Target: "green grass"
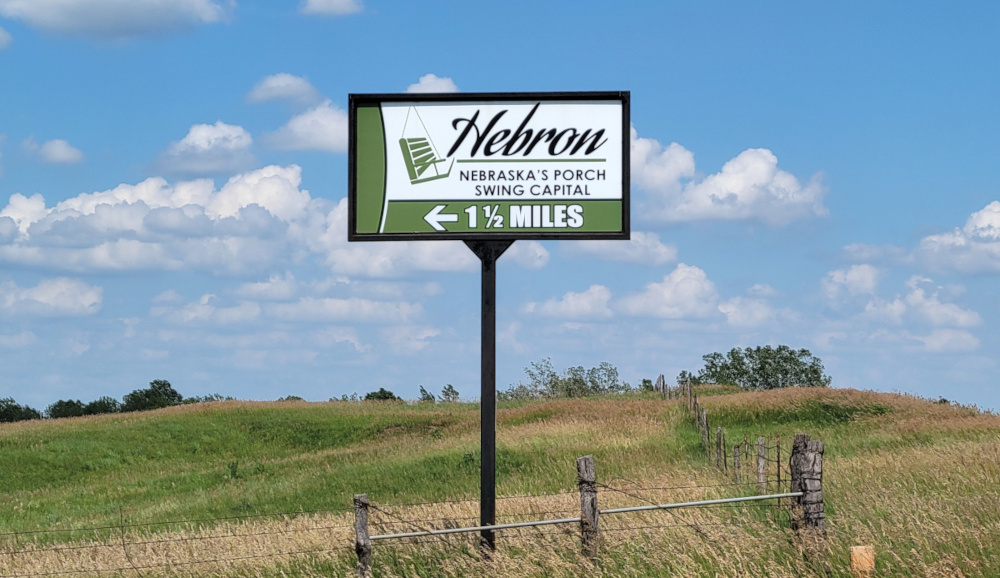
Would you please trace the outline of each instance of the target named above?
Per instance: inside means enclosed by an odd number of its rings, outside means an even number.
[[[585,567],[601,576],[707,575],[849,576],[849,546],[874,543],[881,576],[1000,576],[1000,418],[976,410],[897,395],[847,390],[807,389],[752,393],[725,387],[703,387],[696,390],[713,428],[723,426],[730,447],[740,439],[781,438],[786,458],[794,433],[805,432],[825,442],[825,490],[830,533],[820,546],[804,543],[767,513],[734,514],[722,510],[688,514],[707,524],[701,533],[687,528],[609,533],[596,567],[580,558],[578,539],[556,537],[552,543],[506,542],[502,557],[487,567],[479,563],[472,537],[460,547],[379,544],[376,553],[376,576],[485,575],[575,576]],[[367,493],[373,502],[388,506],[479,497],[479,413],[476,404],[278,403],[219,402],[141,413],[0,425],[0,532],[116,526],[121,518],[132,524],[350,508],[354,493]],[[501,497],[575,491],[575,459],[593,453],[600,482],[625,487],[711,486],[727,479],[708,463],[692,419],[681,403],[647,395],[502,404],[498,417],[497,480]],[[349,574],[354,556],[348,551],[324,558],[293,559],[242,569],[205,570],[204,576],[298,576]],[[38,543],[80,541],[91,533],[39,535]],[[412,507],[407,514],[423,518],[440,516],[434,506]],[[566,499],[546,498],[545,508],[575,507],[572,493]],[[682,498],[725,496],[735,490],[710,488]],[[503,508],[536,508],[529,498],[502,502]],[[187,531],[175,525],[148,530],[167,534]],[[739,515],[736,529],[714,527]],[[602,489],[601,500],[627,499]],[[350,511],[330,518],[349,525]],[[334,541],[349,547],[349,533]]]

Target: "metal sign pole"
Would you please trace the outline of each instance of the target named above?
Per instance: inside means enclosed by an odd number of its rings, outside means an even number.
[[[492,526],[496,524],[496,482],[495,477],[496,451],[496,261],[514,241],[464,241],[482,262],[481,338],[481,416],[480,526]],[[480,535],[484,556],[495,549],[495,539],[493,530],[483,530]]]

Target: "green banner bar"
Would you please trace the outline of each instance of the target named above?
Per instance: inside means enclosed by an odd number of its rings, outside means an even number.
[[[382,233],[567,233],[620,232],[622,221],[622,202],[618,200],[558,201],[476,201],[390,201]]]

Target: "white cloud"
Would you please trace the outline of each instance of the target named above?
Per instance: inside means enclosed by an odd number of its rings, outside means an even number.
[[[953,303],[942,303],[939,299],[939,288],[928,296],[923,286],[933,281],[925,277],[913,276],[906,284],[912,289],[905,299],[906,304],[917,316],[933,326],[972,327],[978,325],[982,322],[981,317],[974,311],[963,309]]]
[[[804,186],[793,175],[777,168],[777,157],[768,149],[748,149],[726,163],[719,172],[696,181],[693,154],[674,142],[664,149],[657,141],[638,137],[634,127],[631,133],[631,168],[632,182],[647,193],[646,199],[640,203],[640,215],[647,219],[671,222],[701,220],[756,220],[772,225],[783,225],[800,218],[827,214],[822,202],[825,192],[818,175]]]
[[[295,296],[298,290],[298,284],[293,275],[289,272],[283,277],[276,275],[271,275],[267,281],[251,283],[246,283],[239,286],[236,291],[237,296],[249,299],[266,300],[288,300]]]
[[[245,301],[230,307],[221,307],[216,305],[217,299],[215,295],[205,294],[196,302],[186,304],[180,307],[166,306],[156,306],[151,309],[151,315],[155,317],[162,317],[171,323],[182,325],[202,324],[221,325],[252,321],[260,316],[261,309],[256,303]]]
[[[672,273],[665,276],[662,282],[648,284],[643,292],[624,297],[616,304],[623,313],[635,316],[650,316],[673,319],[708,317],[718,312],[717,305],[719,298],[715,285],[700,268],[679,263]]]
[[[568,252],[573,253],[593,256],[603,260],[623,262],[653,266],[658,266],[677,261],[677,250],[675,246],[663,244],[656,233],[633,231],[628,241],[574,241],[563,245]]]
[[[187,134],[182,140],[171,144],[165,152],[161,154],[155,164],[158,169],[166,173],[185,177],[211,175],[235,172],[249,168],[255,161],[250,153],[253,140],[249,132],[239,126],[226,124],[218,120],[214,125],[204,124],[193,124]]]
[[[513,262],[526,269],[539,269],[543,267],[548,263],[550,256],[549,252],[539,243],[535,241],[522,241],[514,243],[511,247],[506,250],[502,256],[505,261]]]
[[[73,164],[81,162],[84,158],[83,153],[71,145],[65,140],[61,139],[49,140],[39,146],[35,141],[30,137],[22,142],[22,148],[27,152],[38,157],[44,162],[50,164]]]
[[[307,297],[291,303],[279,303],[265,306],[265,311],[268,316],[284,320],[309,322],[340,321],[356,321],[389,323],[408,322],[422,314],[422,307],[419,303],[380,301],[358,298],[317,298]]]
[[[420,326],[409,325],[401,326],[387,327],[380,332],[382,338],[387,342],[394,353],[401,354],[413,354],[425,348],[429,344],[428,340],[439,335],[440,331],[435,328],[427,326]]]
[[[839,298],[845,291],[849,296],[868,295],[873,295],[877,289],[881,274],[876,267],[866,264],[854,265],[849,268],[830,271],[822,281],[823,291],[827,298],[832,300]]]
[[[439,77],[434,74],[430,73],[420,77],[417,83],[409,85],[406,90],[407,93],[438,93],[459,92],[458,88],[452,79],[447,77]]]
[[[749,288],[747,291],[748,295],[759,297],[769,297],[776,296],[780,293],[771,286],[767,284],[760,284],[758,283]]]
[[[304,0],[300,5],[300,12],[304,14],[311,14],[333,16],[345,15],[349,14],[358,13],[363,10],[363,4],[362,0]]]
[[[77,195],[49,207],[41,195],[29,197],[15,193],[0,211],[0,262],[68,271],[197,270],[231,274],[272,273],[276,268],[287,269],[292,262],[314,259],[339,276],[394,277],[413,271],[477,271],[480,262],[462,242],[347,243],[347,202],[314,199],[301,187],[301,168],[295,165],[287,167],[271,166],[236,175],[218,189],[207,179],[170,183],[156,176],[136,184],[123,184],[109,190]],[[521,242],[512,262],[529,269],[543,266],[549,255],[539,244]],[[245,286],[241,291],[265,290]]]
[[[286,125],[274,132],[264,136],[264,143],[273,148],[287,150],[315,150],[340,153],[347,152],[348,128],[348,114],[334,105],[328,100],[321,104],[292,118]]]
[[[158,35],[185,30],[197,25],[216,23],[225,19],[230,11],[212,0],[0,0],[0,16],[21,20],[34,28],[58,34],[110,39]]]
[[[993,201],[979,211],[972,213],[962,228],[951,232],[924,237],[915,251],[915,256],[932,269],[965,273],[1000,273],[1000,201]]]
[[[279,73],[262,78],[253,88],[247,96],[247,102],[258,103],[279,100],[287,100],[302,106],[310,106],[318,103],[323,99],[318,91],[307,79],[286,73]]]
[[[0,283],[0,312],[9,315],[50,316],[80,316],[91,315],[99,311],[102,301],[103,289],[93,286],[81,281],[67,278],[43,279],[36,287],[22,288],[12,282]]]
[[[24,331],[17,334],[0,334],[0,347],[11,349],[25,347],[34,343],[38,340],[37,336],[30,331]]]
[[[937,329],[926,335],[908,335],[913,339],[922,342],[925,350],[931,352],[949,352],[972,351],[978,348],[980,343],[978,339],[967,331],[954,329]]]
[[[735,297],[719,304],[718,310],[726,315],[728,323],[733,327],[750,328],[759,326],[774,318],[776,312],[765,300],[740,297]]]
[[[4,29],[0,27],[0,50],[7,48],[13,41],[12,36]]]
[[[608,288],[601,285],[593,285],[582,293],[568,292],[561,298],[549,300],[543,303],[529,302],[523,306],[522,311],[529,315],[537,314],[550,317],[590,320],[596,318],[605,319],[614,316],[609,306],[612,294]]]

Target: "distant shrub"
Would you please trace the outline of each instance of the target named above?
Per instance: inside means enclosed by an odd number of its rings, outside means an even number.
[[[289,395],[278,399],[277,401],[281,402],[292,401],[304,401],[304,398],[297,396],[293,395]]]
[[[422,403],[436,403],[436,397],[425,389],[421,384],[420,387],[420,396],[419,401]]]
[[[13,398],[0,398],[0,422],[13,422],[37,419],[41,419],[42,415],[39,411],[32,408],[26,405],[17,404]]]
[[[596,367],[585,369],[581,366],[569,367],[564,374],[556,373],[549,358],[532,363],[525,371],[529,379],[527,384],[521,383],[497,394],[500,400],[572,397],[581,397],[628,393],[632,388],[628,383],[620,380],[617,368],[608,362],[602,362]]]
[[[151,410],[180,404],[183,400],[183,396],[174,389],[167,380],[155,380],[150,383],[150,387],[145,389],[138,389],[124,396],[121,411],[126,412]]]
[[[378,391],[370,392],[366,393],[364,397],[364,401],[393,401],[402,400],[390,391],[380,387]]]
[[[446,384],[441,393],[441,398],[443,402],[452,403],[459,401],[460,396],[458,391],[450,384]]]
[[[654,391],[654,385],[652,380],[645,378],[640,381],[639,390],[645,392],[650,392]]]
[[[228,396],[224,396],[218,393],[214,393],[203,396],[197,396],[187,397],[182,400],[181,404],[192,404],[234,400],[235,398]]]
[[[117,413],[121,411],[121,403],[115,399],[108,396],[103,396],[95,400],[88,403],[84,406],[84,415],[97,415],[102,414]]]
[[[58,400],[47,407],[45,411],[45,416],[52,419],[72,417],[77,417],[85,415],[85,406],[80,400]]]

